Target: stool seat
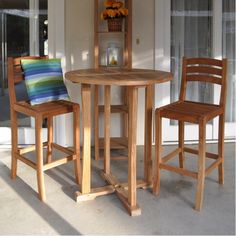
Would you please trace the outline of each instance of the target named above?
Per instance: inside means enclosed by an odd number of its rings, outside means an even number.
[[[48,116],[52,116],[73,112],[73,106],[79,105],[77,104],[69,101],[59,100],[57,101],[53,101],[37,105],[31,106],[29,102],[27,101],[21,101],[14,103],[14,109],[19,112],[21,112],[23,108],[24,109],[24,113],[26,113],[29,115],[35,116],[35,115],[40,113],[44,119],[45,118]]]
[[[199,123],[200,120],[205,119],[208,121],[220,114],[223,114],[223,108],[218,105],[201,103],[188,101],[180,101],[173,103],[163,107],[159,110],[161,116],[167,118],[182,121],[194,123]]]

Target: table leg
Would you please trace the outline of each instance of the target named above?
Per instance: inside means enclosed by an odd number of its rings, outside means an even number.
[[[82,126],[83,134],[83,151],[82,164],[83,162],[82,169],[81,191],[82,192],[78,191],[75,193],[77,202],[83,201],[92,200],[99,196],[112,193],[115,191],[114,187],[112,185],[96,188],[91,189],[91,87],[90,85],[82,84],[81,87],[82,104],[82,108],[83,128]]]
[[[100,156],[99,138],[99,86],[97,85],[95,85],[94,92],[94,144],[95,160],[99,160]]]
[[[82,176],[81,190],[82,194],[90,193],[91,187],[91,86],[89,85],[82,84],[81,86],[82,106],[83,126],[83,155],[82,159],[83,163]]]
[[[145,133],[144,152],[144,180],[147,184],[147,186],[150,186],[152,183],[152,117],[153,101],[154,91],[154,87],[152,84],[151,86],[147,86],[145,90]]]
[[[108,174],[110,173],[110,99],[111,101],[110,95],[110,91],[111,87],[107,85],[106,87],[105,85],[105,90],[104,107],[104,171],[107,175]]]
[[[138,87],[129,87],[129,105],[128,128],[128,184],[124,183],[124,184],[118,182],[114,176],[110,173],[110,86],[105,86],[105,131],[105,151],[104,170],[103,175],[104,177],[110,185],[97,188],[91,188],[91,115],[91,86],[83,84],[81,86],[82,101],[83,131],[83,162],[82,175],[81,192],[76,191],[76,201],[83,201],[92,200],[99,196],[116,192],[131,216],[136,216],[141,214],[141,210],[137,203],[136,188],[137,188],[136,171],[136,147],[137,125],[137,116],[138,94]],[[142,182],[138,184],[142,187],[145,183]]]
[[[136,87],[130,87],[129,90],[129,109],[128,130],[128,181],[128,203],[130,207],[130,214],[133,215],[139,215],[141,214],[141,210],[137,204],[136,199],[136,147],[137,125],[137,116],[138,94],[138,88]]]

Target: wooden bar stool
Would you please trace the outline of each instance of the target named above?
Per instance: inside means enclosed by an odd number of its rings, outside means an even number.
[[[39,196],[40,200],[45,201],[46,199],[44,179],[44,172],[47,170],[66,163],[70,161],[74,161],[76,182],[79,184],[80,178],[79,179],[80,171],[80,145],[79,134],[80,130],[79,123],[79,116],[80,108],[78,104],[67,101],[60,100],[48,102],[37,105],[32,105],[27,101],[17,101],[15,90],[15,84],[22,82],[26,79],[22,70],[21,61],[23,59],[45,60],[45,57],[20,57],[18,58],[8,58],[8,81],[10,105],[11,121],[12,149],[12,154],[11,175],[12,179],[15,179],[17,175],[17,161],[19,160],[36,170]],[[73,129],[74,133],[73,137],[74,145],[73,150],[59,145],[53,142],[53,117],[68,113],[73,113]],[[35,118],[35,145],[29,146],[25,148],[18,148],[18,135],[17,114],[20,113]],[[42,127],[44,119],[47,119],[47,127],[48,131],[47,135],[48,139],[47,142],[42,143]],[[52,149],[56,149],[67,154],[67,156],[56,160],[52,160]],[[35,150],[36,156],[36,160],[35,162],[23,155],[27,153]],[[43,160],[43,147],[47,147],[47,152],[46,161]]]
[[[160,170],[164,169],[197,179],[197,189],[195,207],[196,210],[201,210],[203,202],[204,181],[206,176],[214,169],[218,166],[219,181],[220,185],[224,183],[224,127],[225,115],[227,71],[227,59],[219,60],[207,58],[183,58],[182,71],[182,80],[180,94],[178,101],[157,109],[155,114],[156,128],[156,153],[155,157],[156,161],[154,175],[153,193],[158,195],[160,190]],[[217,84],[221,86],[219,105],[188,101],[187,102],[186,97],[187,81],[197,81]],[[178,148],[169,154],[161,158],[162,138],[162,118],[177,120],[179,129],[179,143]],[[210,153],[206,152],[206,123],[219,115],[218,151],[218,154]],[[199,125],[199,146],[198,150],[184,147],[184,122],[194,123]],[[197,172],[190,171],[186,169],[184,164],[185,160],[184,156],[184,152],[190,153],[198,155],[198,168]],[[179,168],[165,163],[177,155],[179,156]],[[214,161],[209,167],[205,168],[205,158],[207,157],[213,159]]]

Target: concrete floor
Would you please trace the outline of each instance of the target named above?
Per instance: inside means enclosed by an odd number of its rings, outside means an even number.
[[[162,170],[161,192],[159,197],[153,196],[150,189],[137,191],[137,199],[142,211],[141,217],[130,217],[115,194],[99,197],[92,201],[81,203],[75,203],[74,193],[77,189],[73,179],[73,166],[69,164],[47,172],[45,176],[47,203],[43,203],[38,200],[36,192],[37,189],[35,171],[20,162],[18,168],[18,178],[14,182],[10,178],[10,149],[0,149],[0,235],[65,235],[92,234],[127,235],[131,234],[138,235],[147,234],[162,235],[235,235],[235,143],[226,143],[225,148],[225,186],[220,186],[217,182],[217,170],[214,170],[206,179],[203,211],[199,212],[193,210],[195,198],[196,185],[195,180]],[[112,171],[121,181],[126,179],[127,161],[112,161]],[[100,177],[98,168],[102,166],[102,161],[93,162],[92,187],[106,185]],[[142,148],[139,148],[137,165],[138,169],[138,178],[142,177],[143,162],[142,158]],[[189,157],[186,164],[190,168],[196,167],[196,158]],[[212,144],[207,146],[209,151],[216,150],[216,145]],[[168,152],[174,146],[167,146]]]

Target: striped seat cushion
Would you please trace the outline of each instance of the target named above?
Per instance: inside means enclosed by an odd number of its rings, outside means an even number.
[[[69,100],[69,98],[66,87],[64,83],[60,59],[22,59],[21,62],[25,77],[25,80],[27,91],[31,105],[41,104],[47,102],[58,100]]]

